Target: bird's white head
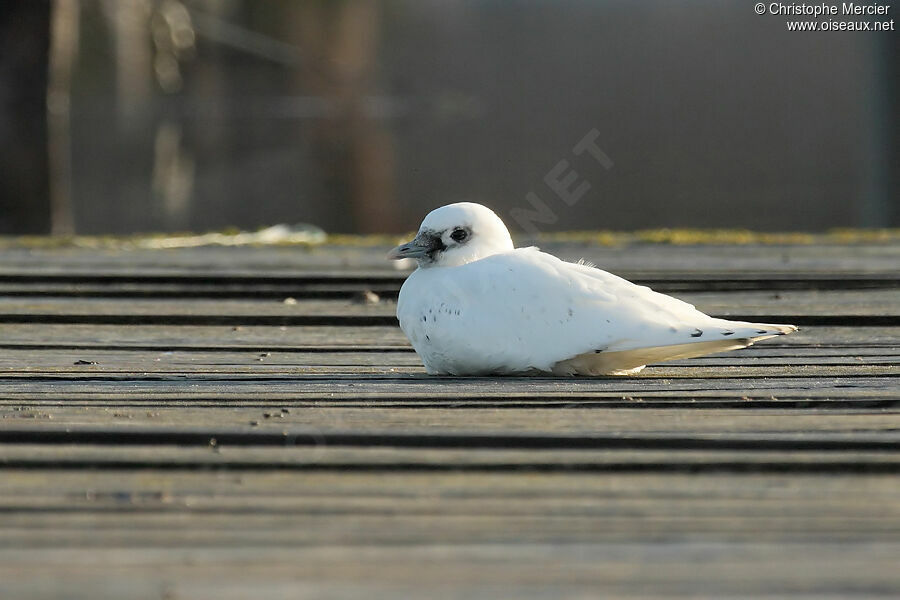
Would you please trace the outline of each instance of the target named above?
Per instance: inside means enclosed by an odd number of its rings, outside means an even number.
[[[392,259],[415,258],[421,268],[463,265],[495,254],[513,249],[513,244],[507,228],[499,217],[490,209],[477,203],[463,202],[444,206],[434,210],[425,217],[414,240],[391,250],[387,257]]]

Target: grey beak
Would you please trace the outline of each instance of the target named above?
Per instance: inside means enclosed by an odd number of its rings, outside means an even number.
[[[405,258],[419,258],[426,255],[431,249],[430,247],[418,245],[415,240],[396,247],[390,251],[387,256],[388,259],[398,260]]]

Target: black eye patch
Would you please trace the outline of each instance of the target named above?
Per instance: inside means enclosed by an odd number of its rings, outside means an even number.
[[[450,235],[451,239],[457,242],[462,242],[468,237],[468,233],[465,229],[457,228]]]

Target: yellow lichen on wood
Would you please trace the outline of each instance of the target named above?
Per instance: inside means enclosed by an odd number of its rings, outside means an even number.
[[[656,243],[664,243],[682,245],[707,244],[784,244],[795,245],[812,244],[817,240],[814,234],[800,232],[766,233],[747,230],[717,229],[658,229],[639,231],[634,234],[638,240]]]

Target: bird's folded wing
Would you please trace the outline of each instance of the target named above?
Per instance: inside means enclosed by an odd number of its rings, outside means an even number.
[[[782,332],[764,330],[760,324],[730,322],[705,315],[686,302],[658,293],[591,266],[565,262],[531,247],[495,255],[457,268],[435,271],[435,280],[426,284],[428,298],[421,305],[439,309],[431,325],[442,340],[452,340],[455,348],[478,345],[479,340],[504,341],[498,360],[525,361],[540,369],[548,369],[557,362],[588,352],[610,352],[652,347],[767,337]],[[412,311],[417,319],[421,308]]]

